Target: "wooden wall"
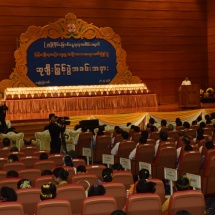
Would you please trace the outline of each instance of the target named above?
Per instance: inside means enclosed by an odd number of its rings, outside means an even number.
[[[208,11],[207,15],[208,19],[207,24],[208,22],[208,86],[215,86],[215,1],[213,0],[208,0]]]
[[[121,36],[123,48],[127,51],[127,63],[133,74],[139,76],[147,85],[151,90],[159,94],[160,103],[173,103],[177,101],[177,91],[178,87],[183,80],[185,76],[189,76],[192,82],[200,84],[203,88],[207,82],[207,7],[206,0],[105,0],[88,0],[84,1],[80,0],[49,0],[37,1],[21,0],[17,1],[11,0],[0,0],[0,80],[8,78],[15,65],[13,54],[17,46],[17,40],[21,33],[25,32],[28,27],[32,25],[43,26],[58,19],[63,17],[70,12],[89,23],[93,23],[97,26],[101,27],[108,26],[113,28],[115,32]]]

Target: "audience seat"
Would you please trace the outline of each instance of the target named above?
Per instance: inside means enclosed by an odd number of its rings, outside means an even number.
[[[196,129],[187,129],[189,130],[185,130],[185,135],[187,136],[191,136],[189,137],[195,138],[196,136],[196,132],[197,134]]]
[[[1,158],[6,157],[9,157],[7,156],[8,154],[9,152],[10,154],[10,148],[4,148],[6,149],[2,148],[0,150],[0,156]]]
[[[15,190],[17,190],[17,185],[18,181],[22,179],[23,178],[18,177],[20,178],[8,178],[1,180],[0,181],[0,188],[3,186],[7,186],[13,188]]]
[[[32,182],[31,183],[31,184],[34,188],[35,184],[35,179],[41,176],[41,171],[38,169],[25,169],[18,172],[18,173],[21,178],[27,179]]]
[[[47,150],[38,150],[40,151],[35,151],[33,154],[33,156],[37,156],[39,159],[40,155],[40,154],[45,153],[49,154],[49,151]]]
[[[6,165],[7,162],[7,158],[0,158],[0,170],[2,170],[5,163]]]
[[[181,191],[173,193],[170,198],[168,210],[168,215],[175,215],[176,212],[180,210],[186,210],[190,212],[191,214],[196,215],[203,215],[205,210],[205,203],[203,194],[199,191],[191,190],[187,190],[189,191]]]
[[[151,193],[144,193],[139,194],[134,194],[129,197],[126,203],[126,207],[125,212],[126,210],[126,215],[141,215],[145,214],[156,215],[161,215],[161,202],[160,198],[157,194]]]
[[[170,168],[176,168],[177,154],[176,149],[177,148],[168,146],[169,147],[160,147],[157,153],[156,157],[152,166],[152,176],[153,178],[157,178],[163,180],[164,178],[164,169],[165,167]]]
[[[50,160],[41,160],[34,163],[34,168],[39,169],[40,169],[42,173],[43,170],[52,170],[55,166],[55,162]]]
[[[37,156],[24,156],[26,157],[21,157],[19,160],[24,163],[26,168],[33,168],[34,167],[34,163],[40,160],[39,159]]]
[[[213,129],[209,128],[205,127],[207,128],[203,128],[204,132],[204,135],[208,135],[212,136],[213,134]]]
[[[136,150],[136,154],[134,160],[131,160],[131,165],[132,173],[134,174],[138,174],[139,170],[139,162],[153,163],[155,151],[155,147],[151,144],[141,144],[137,146]]]
[[[87,165],[86,167],[87,173],[92,174],[93,174],[97,175],[98,179],[102,180],[103,179],[102,175],[102,171],[106,168],[104,165]]]
[[[137,132],[139,133],[133,133],[132,136],[132,141],[133,141],[137,144],[138,143],[141,136],[141,132]]]
[[[197,151],[187,151],[189,152],[184,152],[181,157],[179,161],[178,170],[178,175],[181,176],[187,173],[190,173],[199,175],[200,173],[201,164],[202,158],[201,153]]]
[[[36,188],[42,188],[40,187],[44,184],[51,183],[55,183],[53,184],[57,183],[53,181],[52,175],[46,175],[44,176],[40,176],[35,179],[35,183],[34,183]]]
[[[58,166],[63,166],[64,164],[63,157],[64,159],[64,154],[50,154],[48,158],[48,160],[54,161],[55,165]]]
[[[6,176],[7,172],[3,170],[0,170],[0,180],[2,180],[6,178]]]
[[[24,153],[26,157],[27,156],[33,156],[34,152],[38,150],[35,146],[24,146],[26,147],[22,147],[20,151]]]
[[[24,152],[18,151],[20,152],[9,152],[6,157],[8,157],[13,154],[17,156],[19,160],[20,158],[25,156]]]
[[[82,211],[82,205],[83,201],[85,198],[86,197],[84,188],[82,185],[74,184],[69,184],[62,186],[58,186],[57,189],[57,198],[66,199],[70,202],[71,209],[72,211],[72,215],[80,215]]]
[[[153,132],[150,134],[150,138],[155,140],[156,141],[160,139],[160,132]]]
[[[169,132],[168,133],[168,137],[174,138],[176,142],[178,140],[179,136],[178,131],[171,131]]]
[[[3,215],[25,215],[22,204],[18,202],[3,202],[5,203],[1,203],[0,206],[0,214]]]
[[[73,159],[73,164],[75,168],[76,166],[76,168],[80,165],[86,166],[87,165],[85,160],[83,159]]]
[[[83,205],[82,215],[110,215],[111,213],[117,209],[116,200],[113,198],[115,197],[105,196],[92,196],[94,197],[89,197],[85,199],[84,198]]]
[[[35,213],[35,205],[40,202],[40,197],[41,189],[39,188],[28,188],[24,189],[19,189],[16,191],[17,195],[17,201],[18,201],[23,204],[24,213],[27,215],[34,215]]]
[[[48,215],[46,214],[57,215],[61,214],[64,215],[72,215],[72,213],[69,201],[67,200],[55,199],[52,199],[48,200],[42,201],[37,204],[36,211],[36,215]]]
[[[127,191],[134,182],[133,179],[133,176],[131,172],[127,171],[115,171],[117,172],[113,172],[113,178],[112,182],[116,182],[123,183],[125,187],[125,188]]]
[[[111,136],[104,135],[102,136],[98,136],[96,140],[96,143],[95,148],[93,152],[94,152],[94,161],[97,162],[101,162],[102,160],[102,154],[110,154],[111,150]]]
[[[122,210],[124,208],[126,201],[126,190],[124,184],[116,182],[107,182],[102,184],[106,190],[105,196],[106,195],[111,196],[115,198],[117,204],[117,208],[118,210]]]
[[[5,163],[3,166],[3,170],[7,172],[11,170],[17,171],[17,172],[21,170],[25,169],[25,166],[23,162],[8,162],[10,163]]]

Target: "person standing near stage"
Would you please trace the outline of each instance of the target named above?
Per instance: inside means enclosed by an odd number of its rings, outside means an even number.
[[[60,153],[61,147],[61,137],[65,130],[65,125],[59,124],[57,123],[58,119],[58,117],[54,114],[52,112],[49,116],[50,124],[46,126],[45,127],[44,129],[49,131],[51,138],[50,149],[50,154]]]
[[[183,81],[181,85],[191,85],[191,82],[187,76],[184,81]]]
[[[8,110],[8,106],[7,108],[6,104],[2,104],[2,103],[1,101],[0,108],[0,133],[7,133],[7,128],[8,130],[5,119],[6,117],[6,111]]]

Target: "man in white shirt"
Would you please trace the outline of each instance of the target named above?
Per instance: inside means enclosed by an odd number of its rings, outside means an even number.
[[[188,78],[187,76],[184,81],[183,81],[181,85],[191,85],[191,82]]]

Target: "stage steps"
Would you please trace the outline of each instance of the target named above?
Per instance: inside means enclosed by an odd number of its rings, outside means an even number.
[[[44,131],[44,126],[48,124],[50,122],[46,119],[35,119],[33,120],[13,120],[11,121],[12,127],[14,127],[17,133],[18,132],[22,132],[24,133],[24,137],[25,139],[29,139],[31,138],[35,139],[35,132],[39,132]]]

